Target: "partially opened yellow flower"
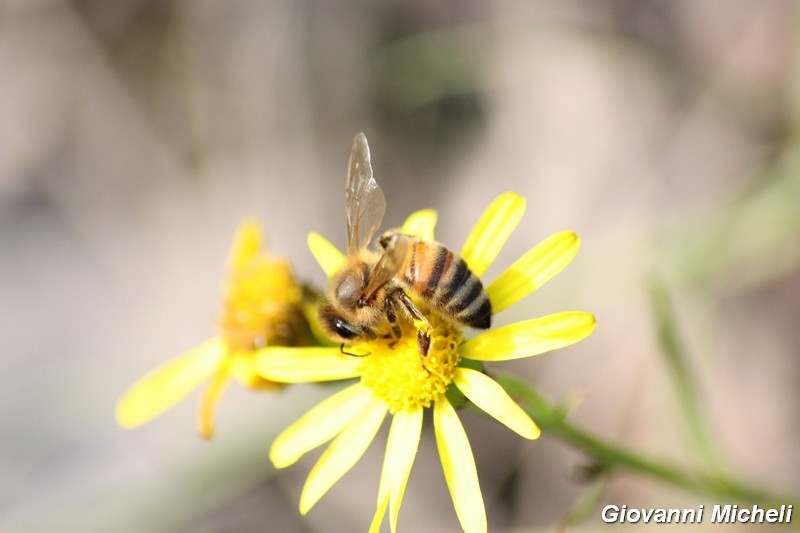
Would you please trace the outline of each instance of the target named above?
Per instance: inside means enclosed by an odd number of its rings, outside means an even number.
[[[432,325],[430,349],[422,366],[414,325],[400,321],[403,333],[399,341],[385,338],[356,343],[347,352],[366,355],[357,358],[343,354],[339,348],[267,348],[257,358],[257,371],[267,379],[292,383],[360,379],[317,405],[278,436],[270,451],[271,460],[278,469],[291,465],[307,452],[333,439],[310,473],[300,496],[300,512],[304,514],[357,462],[375,436],[388,410],[393,415],[377,497],[377,509],[370,531],[378,531],[388,508],[391,530],[395,532],[400,504],[420,439],[424,408],[432,408],[436,439],[445,476],[460,523],[465,531],[486,532],[487,522],[473,454],[460,420],[445,393],[454,384],[471,402],[524,438],[536,439],[540,429],[492,378],[467,366],[467,361],[502,361],[528,357],[576,343],[590,334],[596,325],[593,315],[583,312],[563,312],[494,329],[466,341],[457,325],[423,306]],[[572,232],[559,232],[532,248],[486,288],[494,313],[499,313],[544,284],[570,262],[579,248],[579,238]],[[460,254],[475,274],[482,277],[521,219],[525,209],[525,199],[511,192],[498,197],[487,209],[468,238]],[[308,236],[311,251],[329,277],[344,263],[344,255],[318,234]],[[413,213],[400,231],[432,241],[436,215],[432,210]]]
[[[257,389],[272,389],[281,385],[257,375],[254,366],[256,350],[265,346],[280,345],[304,345],[308,343],[308,326],[300,310],[302,291],[294,279],[288,261],[270,255],[261,248],[261,228],[254,219],[246,219],[238,228],[230,254],[222,290],[222,304],[218,322],[219,334],[155,369],[135,383],[124,395],[117,405],[116,416],[119,425],[125,428],[134,428],[154,418],[184,398],[203,381],[210,381],[200,400],[197,417],[198,432],[205,438],[211,438],[214,426],[214,409],[229,380],[233,377],[245,387]]]

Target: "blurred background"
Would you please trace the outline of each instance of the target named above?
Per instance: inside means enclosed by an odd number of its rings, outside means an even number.
[[[292,259],[299,277],[320,286],[326,281],[304,243],[312,229],[344,247],[343,189],[350,141],[358,130],[369,136],[375,172],[389,202],[384,227],[399,225],[412,210],[433,206],[439,210],[438,240],[457,250],[489,200],[509,189],[528,197],[527,215],[486,277],[490,280],[535,243],[558,230],[573,229],[584,239],[581,253],[566,270],[534,295],[497,317],[499,324],[574,308],[597,314],[597,332],[575,347],[494,367],[523,376],[555,402],[571,402],[573,422],[604,438],[692,468],[702,466],[692,453],[656,329],[649,288],[654,276],[665,283],[696,379],[706,422],[725,468],[750,483],[778,491],[800,491],[800,184],[798,3],[786,0],[744,1],[311,1],[1,0],[0,5],[0,531],[364,531],[371,522],[388,424],[355,468],[304,519],[296,511],[300,488],[318,453],[279,473],[266,458],[273,437],[331,390],[303,385],[274,396],[231,386],[218,407],[217,435],[209,444],[194,432],[195,395],[139,430],[124,431],[114,424],[114,404],[129,385],[150,369],[214,334],[221,275],[233,231],[243,216],[255,215],[266,224],[271,249]],[[491,531],[552,531],[592,487],[579,475],[588,460],[553,437],[527,442],[493,421],[468,411],[462,416],[474,449]],[[428,423],[399,518],[403,531],[459,531]],[[606,485],[599,505],[682,507],[716,503],[634,476],[617,476]],[[603,529],[597,510],[577,530]]]

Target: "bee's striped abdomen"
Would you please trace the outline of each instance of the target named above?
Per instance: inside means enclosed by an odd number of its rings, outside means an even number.
[[[418,241],[413,244],[406,273],[406,281],[413,291],[425,299],[433,306],[463,325],[483,329],[489,328],[491,323],[491,304],[478,277],[468,269],[465,261],[440,244]]]

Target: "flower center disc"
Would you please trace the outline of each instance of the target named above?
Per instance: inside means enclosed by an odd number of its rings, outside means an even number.
[[[299,316],[300,288],[294,280],[289,263],[262,253],[250,259],[247,264],[228,273],[223,289],[223,304],[218,321],[220,332],[230,348],[238,351],[249,352],[267,345],[292,345],[301,341],[300,334],[304,333],[297,321],[302,320]]]
[[[376,397],[385,402],[392,413],[415,410],[421,407],[428,407],[445,393],[452,380],[453,371],[460,359],[457,349],[462,339],[461,330],[435,313],[430,313],[428,317],[433,327],[429,352],[424,358],[420,355],[417,345],[417,331],[413,325],[401,321],[402,337],[398,340],[383,338],[359,344],[356,349],[370,354],[364,357],[361,367],[361,376],[362,384],[370,389]]]

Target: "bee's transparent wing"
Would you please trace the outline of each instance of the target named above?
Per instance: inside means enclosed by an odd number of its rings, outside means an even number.
[[[350,153],[346,192],[347,234],[347,247],[348,255],[353,255],[360,249],[367,246],[380,225],[386,209],[385,198],[383,193],[374,178],[370,161],[370,154],[366,136],[362,133],[358,133],[354,138]]]
[[[391,281],[400,270],[413,241],[406,235],[395,234],[386,247],[381,257],[374,267],[369,277],[369,282],[364,292],[365,297],[368,299],[372,297],[376,291]]]

